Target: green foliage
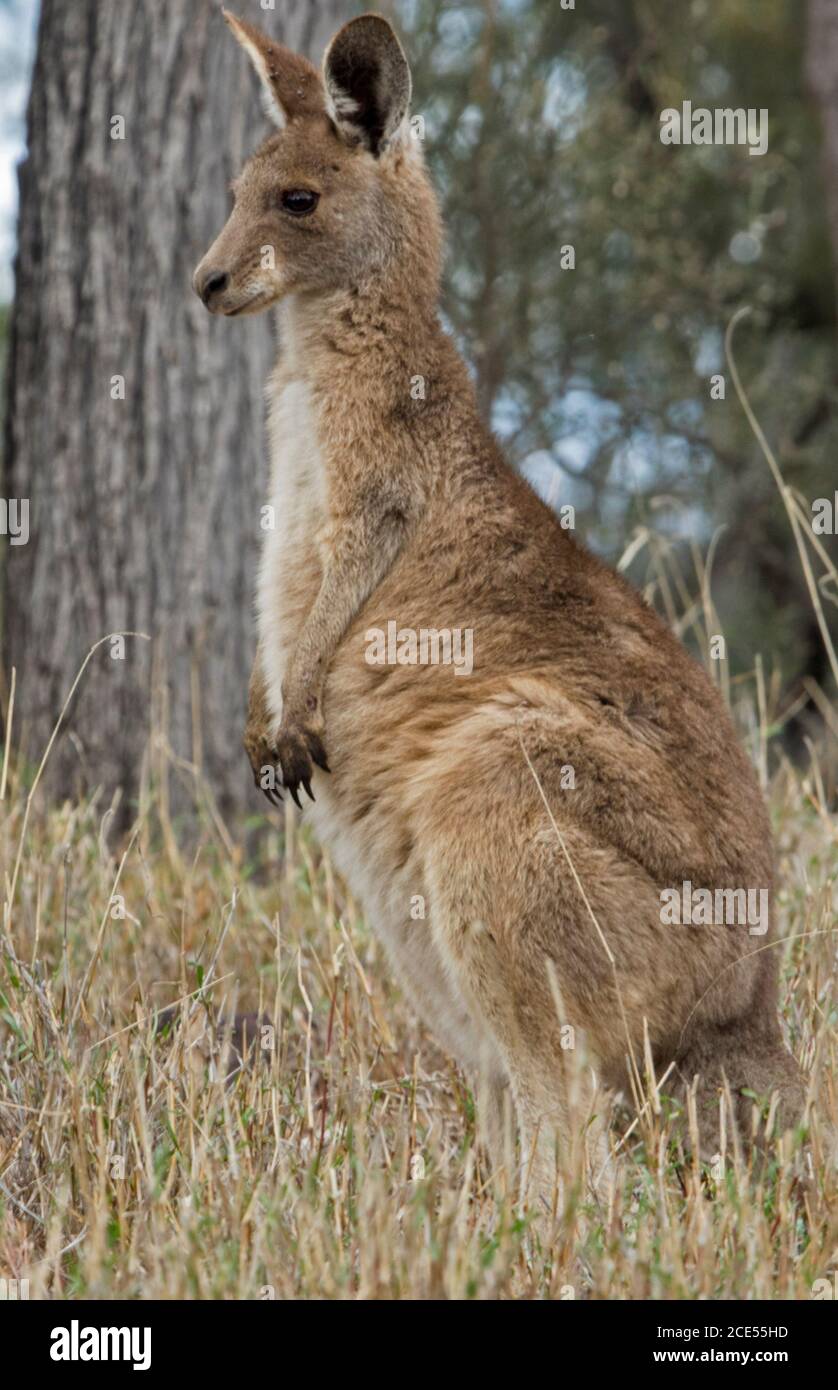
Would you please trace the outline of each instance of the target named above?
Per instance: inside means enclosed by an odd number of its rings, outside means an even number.
[[[673,541],[676,564],[691,570],[688,540],[705,549],[720,526],[712,590],[734,673],[752,668],[758,651],[780,657],[786,682],[805,670],[826,681],[823,654],[782,503],[737,402],[723,352],[725,326],[741,304],[755,311],[737,335],[737,364],[787,480],[808,499],[833,495],[836,419],[834,274],[825,211],[819,115],[806,95],[800,0],[671,3],[667,0],[588,0],[569,11],[554,0],[503,0],[456,4],[436,0],[404,0],[398,10],[415,69],[415,110],[426,117],[426,154],[441,189],[449,233],[445,310],[474,368],[481,404],[515,460],[553,504],[573,502],[580,534],[615,560],[646,521]],[[659,113],[688,99],[695,106],[767,109],[768,149],[759,157],[736,145],[663,145]],[[710,399],[710,377],[725,374],[725,399]],[[639,583],[649,579],[643,548],[631,571]],[[574,247],[575,269],[562,268],[562,246]]]

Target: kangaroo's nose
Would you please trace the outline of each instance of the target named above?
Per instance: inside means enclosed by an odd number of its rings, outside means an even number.
[[[210,300],[214,295],[223,291],[228,283],[228,273],[211,269],[205,273],[202,283],[195,286],[205,306],[209,307]]]

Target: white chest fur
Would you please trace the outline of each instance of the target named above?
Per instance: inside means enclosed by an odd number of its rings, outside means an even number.
[[[288,569],[309,553],[326,512],[325,477],[308,387],[301,372],[294,339],[293,304],[284,305],[280,328],[282,355],[269,383],[268,427],[271,467],[269,528],[265,532],[257,590],[258,631],[269,702],[277,722],[281,716],[281,688],[285,665],[295,634],[286,599]]]

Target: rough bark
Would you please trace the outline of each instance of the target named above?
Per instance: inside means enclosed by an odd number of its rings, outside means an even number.
[[[180,757],[201,765],[224,808],[242,805],[252,780],[241,746],[252,644],[252,597],[265,478],[264,383],[273,353],[273,325],[268,316],[234,322],[210,318],[191,291],[191,271],[228,215],[228,183],[268,128],[247,61],[228,33],[216,0],[43,1],[28,118],[28,156],[20,170],[19,242],[9,370],[3,496],[30,499],[30,542],[6,548],[3,644],[4,680],[17,668],[15,739],[33,757],[43,749],[85,653],[105,633],[129,628],[150,634],[153,643],[127,638],[124,659],[108,643],[94,655],[52,759],[54,785],[68,793],[99,784],[133,797],[153,724]],[[248,0],[237,8],[289,45],[319,58],[328,36],[354,9],[346,0],[278,0],[274,13]],[[111,138],[115,116],[124,117],[125,139]]]
[[[818,106],[823,127],[824,147],[823,153],[827,218],[835,271],[836,299],[838,303],[838,0],[809,0],[808,13],[806,66],[808,82]]]

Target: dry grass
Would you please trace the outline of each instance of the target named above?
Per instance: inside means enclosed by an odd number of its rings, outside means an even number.
[[[595,1195],[585,1186],[581,1115],[561,1156],[561,1193],[550,1216],[500,1196],[483,1168],[469,1083],[424,1032],[392,981],[383,952],[322,854],[298,828],[292,809],[255,818],[237,841],[216,814],[207,787],[155,737],[145,770],[134,829],[117,844],[101,801],[49,806],[31,773],[6,754],[0,774],[0,857],[4,886],[0,967],[0,1278],[29,1279],[31,1298],[381,1298],[808,1299],[814,1283],[838,1269],[838,1002],[835,998],[838,882],[835,745],[795,770],[778,750],[784,726],[808,697],[831,732],[838,728],[834,706],[817,687],[783,708],[779,675],[730,683],[726,664],[709,660],[709,635],[722,631],[711,598],[710,563],[695,553],[698,597],[688,592],[671,551],[652,530],[639,530],[623,559],[649,555],[648,596],[701,654],[736,712],[772,809],[778,851],[781,1005],[788,1039],[807,1076],[811,1101],[808,1128],[777,1142],[756,1172],[730,1140],[710,1167],[682,1154],[670,1104],[646,1066],[645,1104],[638,1122],[614,1142],[614,1165]],[[836,601],[838,573],[804,521],[808,510],[788,487],[756,421],[731,359],[732,322],[726,343],[735,385],[787,509],[831,663],[836,665],[822,603]],[[217,1020],[248,1009],[270,1019],[239,1068],[218,1035]],[[170,821],[167,785],[174,775],[186,779],[199,831],[186,834]],[[177,1001],[180,1026],[155,1030],[156,1011]]]
[[[522,1216],[487,1185],[477,1144],[473,1099],[465,1079],[421,1029],[352,901],[297,823],[270,814],[248,828],[251,857],[232,841],[195,780],[201,836],[188,855],[153,785],[145,782],[133,834],[115,849],[100,802],[46,807],[37,791],[22,843],[26,785],[12,758],[0,826],[6,900],[0,974],[0,1277],[29,1278],[31,1297],[303,1298],[805,1298],[838,1261],[837,1174],[823,1137],[838,1124],[835,952],[836,831],[816,769],[803,776],[784,764],[770,787],[780,859],[784,1018],[792,1045],[811,1079],[817,1114],[811,1136],[788,1139],[758,1177],[730,1147],[714,1173],[683,1157],[670,1142],[666,1102],[653,1104],[618,1152],[613,1177],[596,1200],[584,1189],[577,1145],[565,1164],[563,1197],[554,1220]],[[248,1065],[226,1080],[229,1062],[213,1043],[212,1019],[235,1009],[257,1009],[273,1019],[274,1035],[258,1036]],[[154,1010],[181,999],[182,1027],[154,1035]],[[763,693],[763,719],[753,724],[754,753],[763,762],[771,728]],[[9,888],[22,842],[14,903]]]

